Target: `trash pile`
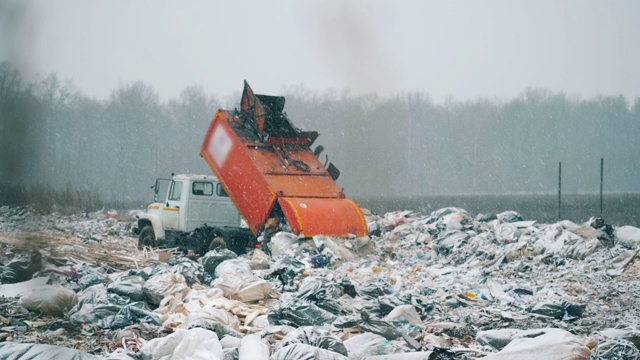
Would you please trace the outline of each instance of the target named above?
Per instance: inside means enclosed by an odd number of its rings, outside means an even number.
[[[240,256],[226,249],[217,249],[196,260],[183,256],[175,249],[162,249],[174,255],[162,262],[158,249],[138,250],[131,232],[133,218],[112,211],[70,216],[37,214],[29,208],[0,208],[0,359],[48,359],[52,358],[97,359],[317,359],[330,360],[353,359],[640,359],[640,316],[636,303],[640,296],[639,265],[634,262],[640,248],[640,229],[629,226],[613,227],[596,217],[580,225],[567,221],[541,225],[512,211],[474,216],[459,208],[443,208],[428,214],[397,210],[380,217],[364,210],[371,237],[342,239],[318,236],[307,240],[285,232],[275,234],[270,242],[271,258],[259,249]]]

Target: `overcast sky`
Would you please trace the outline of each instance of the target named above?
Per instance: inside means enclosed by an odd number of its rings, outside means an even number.
[[[104,99],[120,84],[141,80],[150,85],[165,99],[176,97],[185,86],[200,85],[209,93],[225,97],[240,90],[246,78],[258,93],[279,94],[285,86],[301,84],[312,90],[349,88],[355,94],[375,92],[382,95],[411,91],[423,91],[439,101],[450,95],[457,99],[488,97],[509,98],[529,87],[550,89],[584,97],[622,94],[630,100],[640,95],[640,1],[345,1],[70,1],[27,1],[3,0],[0,4],[0,61],[9,60],[30,80],[37,74],[57,73],[63,78],[72,80],[79,89],[91,96]]]

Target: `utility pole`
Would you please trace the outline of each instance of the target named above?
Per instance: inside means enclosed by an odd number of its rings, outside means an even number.
[[[603,177],[604,172],[603,170],[604,164],[604,160],[605,159],[601,158],[600,167],[600,217],[602,217],[603,213],[603,183],[604,175]]]
[[[561,185],[562,173],[562,169],[561,162],[559,162],[558,175],[558,220],[560,221],[562,220],[561,215]]]

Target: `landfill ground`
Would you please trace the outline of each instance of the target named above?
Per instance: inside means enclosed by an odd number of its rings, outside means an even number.
[[[371,237],[345,239],[322,237],[300,239],[290,233],[278,233],[270,243],[272,258],[258,250],[239,256],[227,250],[214,250],[201,257],[186,257],[176,249],[138,249],[133,213],[106,211],[71,215],[41,214],[29,207],[1,207],[0,215],[0,359],[88,359],[408,359],[640,359],[640,280],[640,266],[635,262],[640,246],[640,229],[632,226],[611,226],[606,219],[593,218],[578,222],[539,223],[510,210],[495,214],[473,214],[459,208],[444,208],[428,213],[397,211],[376,215],[364,210]]]

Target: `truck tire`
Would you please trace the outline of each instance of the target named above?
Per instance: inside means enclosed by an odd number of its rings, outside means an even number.
[[[142,250],[145,246],[152,247],[158,246],[157,245],[157,244],[154,231],[152,225],[145,225],[140,232],[138,239],[138,249]]]

